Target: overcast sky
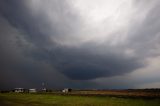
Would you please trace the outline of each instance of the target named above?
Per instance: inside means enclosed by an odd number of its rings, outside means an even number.
[[[16,87],[33,88],[41,88],[44,81],[46,87],[56,89],[69,87],[79,89],[106,89],[139,88],[155,88],[160,87],[160,7],[160,0],[0,0],[0,89],[11,89]]]

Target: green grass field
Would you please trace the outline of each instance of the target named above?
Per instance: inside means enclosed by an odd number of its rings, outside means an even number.
[[[160,98],[154,99],[150,99],[126,98],[108,97],[88,96],[75,96],[65,95],[67,96],[62,95],[46,94],[39,94],[19,93],[0,93],[0,106],[160,106]]]

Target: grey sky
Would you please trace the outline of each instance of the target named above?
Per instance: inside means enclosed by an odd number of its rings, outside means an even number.
[[[160,66],[158,65],[160,62],[160,22],[159,18],[160,4],[159,0],[154,0],[146,2],[146,0],[111,0],[47,0],[43,1],[39,0],[29,0],[25,1],[17,0],[12,1],[8,0],[0,0],[0,74],[0,79],[1,89],[5,89],[17,87],[33,87],[40,88],[42,82],[45,82],[49,88],[61,88],[65,87],[82,88],[98,88],[102,89],[107,88],[127,88],[160,87]]]

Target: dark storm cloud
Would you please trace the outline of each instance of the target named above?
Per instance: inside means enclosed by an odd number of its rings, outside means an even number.
[[[42,24],[48,22],[44,19],[44,16],[38,15],[39,16],[34,15],[32,16],[30,12],[24,3],[16,2],[9,2],[5,1],[1,4],[3,4],[2,11],[3,15],[13,26],[26,32],[27,40],[32,41],[32,44],[37,46],[35,48],[29,52],[30,57],[42,60],[47,61],[55,67],[61,72],[68,77],[72,79],[80,79],[78,80],[93,79],[99,77],[104,77],[109,76],[118,75],[133,71],[135,69],[141,66],[141,64],[139,64],[137,60],[127,57],[124,56],[126,55],[121,54],[120,51],[112,51],[117,48],[106,48],[108,52],[107,51],[105,55],[97,54],[96,55],[97,50],[98,49],[94,47],[93,43],[91,47],[84,48],[88,45],[85,44],[81,47],[77,49],[78,48],[69,48],[61,46],[55,48],[55,43],[52,43],[53,45],[54,50],[49,50],[49,51],[42,47],[42,46],[46,47],[46,46],[50,45],[47,43],[51,41],[48,39],[49,34],[45,32],[41,32],[45,30],[44,29],[38,27],[44,25]],[[66,32],[67,31],[62,29],[59,33],[58,30],[57,32],[56,25],[53,30],[52,36],[56,36],[60,33],[65,34],[64,36],[68,36],[69,30],[67,34]],[[65,8],[64,6],[61,11],[56,11],[55,15],[59,14],[61,14],[57,12],[63,12]],[[53,2],[58,4],[52,4],[54,5],[58,5],[64,4],[60,2]],[[49,28],[48,23],[44,28]],[[97,47],[102,49],[99,51],[101,51],[105,48]],[[63,28],[63,24],[59,27]],[[18,4],[20,3],[21,5]],[[75,17],[70,17],[73,18]],[[72,22],[71,20],[70,23]],[[68,29],[71,30],[73,29]]]
[[[106,52],[106,54],[98,54],[95,47],[84,48],[86,47],[78,48],[69,48],[65,47],[67,48],[61,48],[61,51],[58,51],[56,56],[51,60],[52,62],[50,63],[54,63],[55,67],[61,71],[59,72],[61,72],[67,76],[72,79],[84,80],[93,79],[99,77],[106,77],[110,76],[119,75],[130,72],[137,68],[142,66],[142,64],[138,63],[138,62],[135,58],[131,58],[126,56],[125,55],[115,51],[116,52],[111,51],[112,49],[107,48],[108,52]],[[56,52],[56,51],[57,50],[53,51]],[[53,62],[55,61],[56,63]],[[100,48],[102,49],[104,48]],[[102,51],[104,50],[100,50]]]
[[[39,9],[34,11],[27,4],[32,1],[26,1],[16,0],[12,1],[6,0],[0,0],[0,15],[1,21],[0,28],[1,26],[0,39],[0,47],[1,51],[0,55],[1,59],[0,62],[1,66],[1,79],[4,84],[9,82],[6,81],[12,76],[16,83],[19,79],[23,79],[22,81],[17,83],[27,82],[40,83],[44,81],[44,80],[52,84],[52,86],[64,86],[79,87],[84,85],[93,86],[97,84],[90,81],[79,82],[77,85],[73,80],[90,80],[103,77],[109,77],[121,75],[132,72],[133,71],[144,66],[143,61],[148,55],[151,56],[156,52],[152,53],[152,49],[157,50],[156,46],[159,45],[160,40],[159,31],[160,26],[159,15],[158,13],[160,9],[159,2],[150,9],[146,17],[141,24],[136,23],[130,26],[127,37],[127,42],[123,45],[111,45],[106,42],[99,44],[95,42],[90,42],[79,44],[79,40],[75,38],[82,33],[75,33],[80,31],[83,24],[80,15],[73,10],[70,5],[67,1],[55,0],[50,3],[47,1],[42,1],[48,5],[52,3],[52,6],[41,7],[34,7]],[[126,51],[131,49],[135,52],[133,57],[129,55],[131,54],[126,54]],[[63,45],[66,39],[69,41],[70,45]],[[52,11],[49,15],[45,12]],[[77,42],[76,45],[71,42]],[[48,9],[45,11],[46,7]]]

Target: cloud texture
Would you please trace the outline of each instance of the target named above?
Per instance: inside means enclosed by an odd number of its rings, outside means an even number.
[[[0,64],[1,75],[0,82],[3,88],[14,87],[18,86],[31,87],[31,86],[40,87],[42,82],[47,82],[49,87],[61,88],[63,87],[88,88],[93,88],[98,86],[98,88],[106,88],[109,86],[118,88],[139,87],[129,85],[129,83],[124,83],[127,80],[136,84],[138,82],[133,78],[137,75],[134,73],[141,73],[147,67],[152,66],[150,61],[160,62],[159,60],[155,60],[160,54],[159,45],[160,47],[160,22],[159,18],[160,4],[158,0],[147,2],[144,0],[139,1],[127,0],[117,1],[119,0],[113,0],[113,2],[104,0],[99,1],[97,0],[83,0],[79,1],[67,0],[47,0],[43,1],[37,0],[30,0],[24,1],[16,0],[12,1],[6,0],[1,0],[0,3]],[[103,80],[108,79],[113,80],[112,84],[105,81],[108,86],[104,86]],[[140,80],[145,83],[146,78],[139,76]],[[160,79],[156,79],[154,83],[160,81]],[[128,80],[129,75],[133,77]],[[150,77],[148,82],[150,84]],[[118,80],[119,84],[116,84]],[[123,87],[119,85],[123,84]]]

